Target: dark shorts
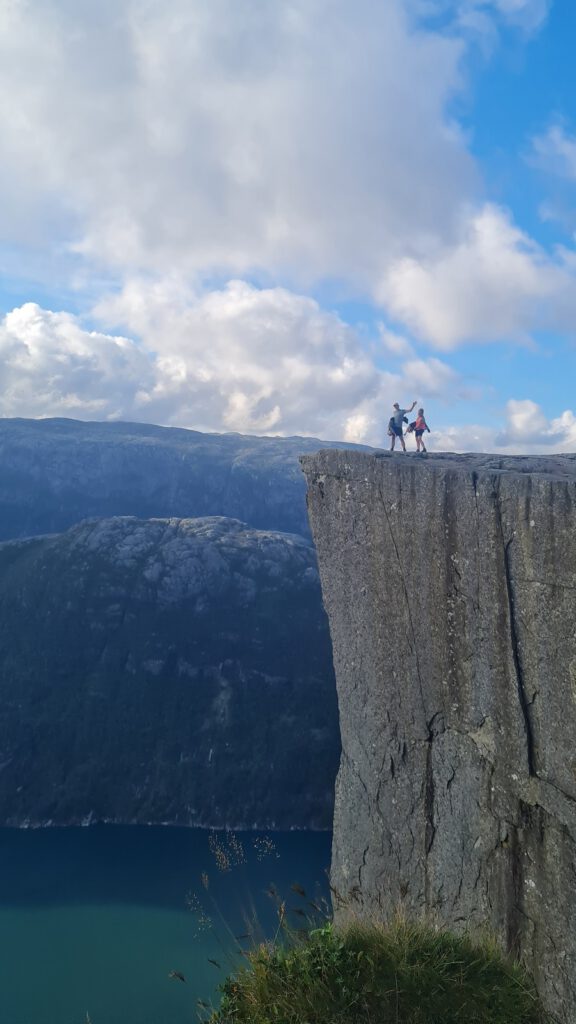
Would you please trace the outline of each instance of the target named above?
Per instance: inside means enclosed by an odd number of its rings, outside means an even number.
[[[424,429],[416,429],[415,432],[415,434],[417,438],[421,438],[425,432]]]
[[[401,426],[397,426],[396,424],[392,424],[392,429],[394,433],[397,437],[402,437],[403,435],[403,431]]]

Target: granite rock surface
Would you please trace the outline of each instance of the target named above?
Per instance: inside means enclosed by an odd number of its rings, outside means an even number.
[[[97,820],[183,824],[225,828],[330,828],[332,818],[333,788],[339,754],[338,722],[329,633],[322,605],[314,549],[309,541],[298,535],[251,529],[239,521],[223,518],[141,520],[129,517],[87,521],[60,535],[0,543],[0,825],[69,824]]]
[[[548,1007],[566,1024],[576,1020],[576,456],[537,457],[380,455],[324,451],[302,460],[308,483],[308,506],[332,637],[340,712],[342,755],[336,790],[332,882],[345,901],[363,916],[389,916],[397,908],[460,928],[490,926],[505,946],[526,958]]]

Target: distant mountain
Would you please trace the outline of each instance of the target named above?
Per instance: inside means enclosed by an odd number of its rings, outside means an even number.
[[[310,536],[305,507],[305,485],[298,461],[299,454],[314,452],[322,447],[345,447],[311,438],[276,438],[221,434],[205,434],[188,430],[127,423],[94,423],[63,419],[0,419],[0,540],[61,531],[87,517],[121,515],[153,517],[222,515],[240,519],[255,528],[283,530]]]
[[[213,517],[194,520],[117,518],[87,521],[61,535],[0,544],[0,823],[73,823],[88,819],[258,827],[330,827],[333,783],[339,755],[337,712],[329,633],[322,606],[313,546],[301,536],[252,529],[235,520]],[[198,510],[207,505],[248,510],[252,518],[295,523],[303,531],[302,486],[294,455],[304,444],[232,437],[210,437],[136,426],[4,421],[2,425],[2,521],[4,533],[51,529],[84,513],[119,508]]]

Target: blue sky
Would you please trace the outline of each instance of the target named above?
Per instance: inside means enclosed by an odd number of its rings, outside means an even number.
[[[572,56],[573,41],[576,36],[576,7],[563,0],[552,5],[543,28],[527,38],[514,32],[505,32],[501,42],[487,61],[477,60],[472,82],[472,103],[461,119],[471,134],[471,149],[481,164],[488,188],[494,199],[511,207],[520,226],[546,245],[557,241],[559,233],[539,216],[539,206],[548,193],[555,191],[557,184],[531,161],[531,139],[547,130],[551,120],[561,120],[574,131],[575,102],[574,71]]]
[[[437,448],[512,451],[572,451],[576,445],[576,405],[571,389],[576,372],[576,106],[572,52],[576,29],[576,8],[566,0],[388,0],[290,0],[279,6],[260,0],[105,0],[95,7],[64,0],[0,0],[0,102],[3,124],[0,159],[0,415],[143,420],[202,429],[321,436],[384,445],[391,402],[424,404]]]

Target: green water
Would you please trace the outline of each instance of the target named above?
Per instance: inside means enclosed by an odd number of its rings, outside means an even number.
[[[192,1024],[197,1018],[196,1000],[214,998],[218,981],[238,962],[237,946],[249,946],[251,939],[233,937],[256,931],[254,913],[262,931],[272,935],[276,926],[276,904],[266,891],[272,884],[293,910],[293,922],[298,927],[308,899],[327,897],[326,873],[330,855],[330,835],[314,833],[236,834],[235,839],[198,830],[102,826],[92,828],[27,831],[0,829],[0,1024],[85,1024],[88,1015],[93,1024]],[[168,978],[172,970],[183,972],[186,982]],[[306,898],[296,895],[291,884],[304,886]],[[209,962],[208,957],[218,962],[220,969]]]

